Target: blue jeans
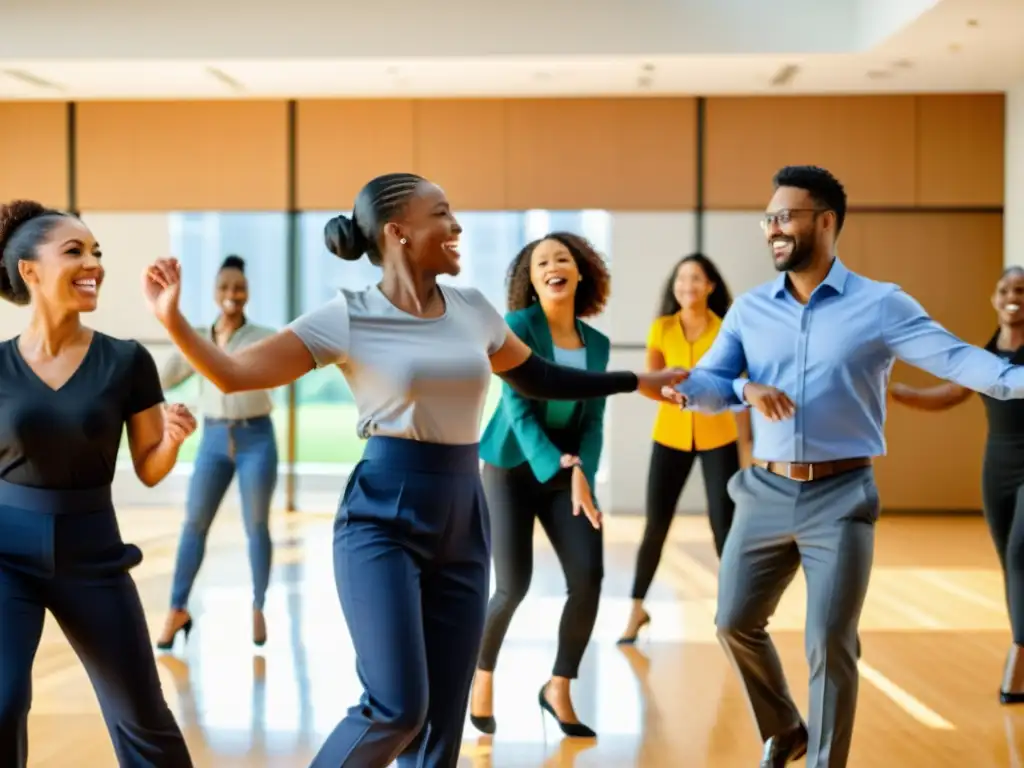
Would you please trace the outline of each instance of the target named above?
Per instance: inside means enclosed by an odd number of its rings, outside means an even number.
[[[208,530],[237,469],[242,505],[242,513],[249,545],[249,556],[252,575],[254,608],[262,609],[270,576],[272,549],[268,523],[271,503],[277,480],[278,456],[273,424],[269,416],[234,421],[211,419],[205,420],[203,433],[195,461],[188,494],[186,518],[179,544],[171,598],[172,609],[184,609],[204,556]]]

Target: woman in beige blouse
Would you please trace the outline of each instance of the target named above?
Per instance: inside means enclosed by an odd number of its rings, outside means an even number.
[[[204,555],[207,534],[228,487],[237,472],[253,582],[253,643],[263,646],[267,635],[263,606],[271,569],[272,547],[268,524],[271,502],[277,482],[278,455],[271,413],[273,407],[269,391],[263,390],[226,395],[204,380],[200,380],[200,408],[205,420],[188,493],[186,518],[179,544],[171,594],[171,609],[156,646],[164,650],[170,649],[179,630],[187,637],[194,623],[186,604]],[[217,274],[215,298],[221,313],[211,328],[198,329],[226,351],[235,351],[274,334],[274,330],[250,323],[243,312],[249,293],[243,258],[228,255]],[[161,371],[163,389],[171,389],[191,377],[195,371],[184,357],[176,352]]]

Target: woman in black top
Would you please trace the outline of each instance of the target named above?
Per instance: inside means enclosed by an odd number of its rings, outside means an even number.
[[[27,765],[27,718],[30,706],[32,667],[47,609],[52,613],[85,666],[97,695],[119,765],[134,768],[189,768],[192,764],[183,736],[163,696],[141,602],[128,570],[142,562],[139,548],[122,542],[110,497],[120,439],[126,424],[135,472],[148,487],[160,482],[174,466],[181,443],[195,428],[195,421],[184,406],[165,407],[154,359],[138,342],[117,339],[82,326],[79,314],[95,310],[104,273],[98,243],[78,218],[25,200],[0,207],[0,297],[33,308],[28,326],[18,337],[0,343],[0,766],[22,768]]]
[[[1003,569],[1013,642],[1008,657],[999,696],[1004,704],[1024,703],[1024,402],[1013,400],[1000,401],[981,395],[987,413],[988,433],[982,473],[982,486],[984,513]],[[992,301],[998,315],[999,327],[985,348],[1017,365],[1024,364],[1024,268],[1014,266],[1006,270],[998,283]],[[891,384],[890,395],[896,401],[917,409],[933,411],[946,410],[966,401],[973,391],[954,383],[945,383],[929,389],[915,389],[903,384]]]

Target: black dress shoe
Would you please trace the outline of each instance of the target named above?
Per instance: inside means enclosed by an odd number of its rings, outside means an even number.
[[[808,745],[808,733],[805,725],[801,724],[785,733],[769,738],[765,743],[764,751],[759,768],[784,768],[787,764],[797,760],[806,754]]]

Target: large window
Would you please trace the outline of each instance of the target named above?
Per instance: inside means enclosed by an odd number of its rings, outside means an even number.
[[[139,283],[140,272],[156,258],[173,254],[182,264],[181,310],[193,325],[211,326],[219,313],[213,299],[216,274],[226,254],[237,254],[245,260],[250,289],[246,313],[252,322],[279,329],[287,320],[287,216],[283,213],[158,212],[150,213],[86,213],[82,216],[104,248],[107,273],[99,310],[93,319],[98,329],[116,336],[140,339],[151,352],[160,367],[175,351],[142,299]],[[187,403],[202,423],[198,403],[199,379],[195,376],[167,393],[168,400]],[[287,401],[284,390],[274,391],[275,410],[273,415],[283,458],[287,435]],[[200,427],[183,445],[178,461],[186,464],[193,460],[202,431]],[[129,460],[127,449],[122,445],[120,461]]]
[[[526,243],[551,231],[566,230],[587,236],[607,258],[611,242],[611,215],[604,211],[535,211],[521,212],[468,212],[457,215],[464,231],[461,236],[462,270],[458,277],[445,279],[451,284],[477,287],[502,312],[506,310],[505,276],[511,260]],[[363,449],[363,441],[356,435],[356,413],[351,393],[339,371],[332,367],[310,373],[300,381],[297,393],[297,459],[300,464],[334,465],[326,470],[336,472],[358,461]],[[336,212],[309,212],[301,215],[299,244],[301,312],[309,311],[329,300],[339,288],[361,289],[380,281],[380,270],[364,259],[353,263],[336,259],[325,250],[323,234],[324,225]],[[485,424],[498,401],[500,380],[493,378],[484,417]]]
[[[220,313],[213,296],[217,272],[226,255],[235,254],[245,259],[250,296],[245,311],[249,321],[276,329],[287,323],[287,216],[282,213],[240,213],[188,212],[169,214],[170,250],[182,263],[181,307],[184,314],[194,325],[211,326]],[[288,434],[286,389],[279,389],[272,393],[274,404],[273,420],[282,458]],[[187,403],[198,403],[199,379],[192,377],[167,395]],[[192,462],[201,434],[201,427],[182,447],[179,461]]]

